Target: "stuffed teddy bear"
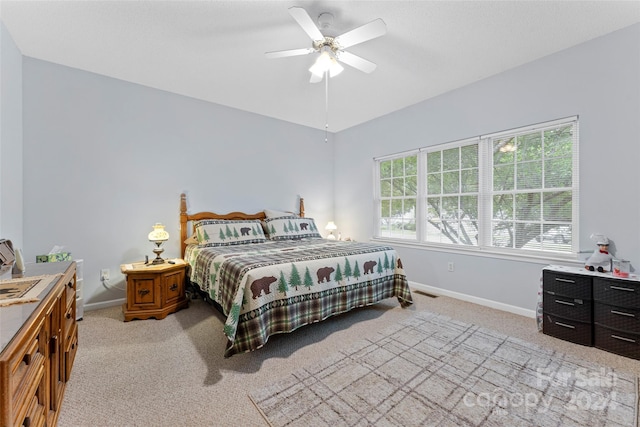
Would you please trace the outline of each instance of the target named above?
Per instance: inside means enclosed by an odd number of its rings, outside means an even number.
[[[609,252],[609,241],[607,237],[600,234],[590,236],[592,239],[595,238],[598,248],[587,260],[585,264],[585,269],[591,271],[606,272],[610,271],[613,257]]]

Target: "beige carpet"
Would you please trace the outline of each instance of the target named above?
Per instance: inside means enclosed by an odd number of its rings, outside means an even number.
[[[86,312],[79,324],[79,347],[70,381],[67,385],[58,425],[62,427],[71,426],[218,426],[224,425],[267,426],[265,421],[248,396],[251,391],[267,386],[289,373],[328,358],[339,350],[365,338],[374,336],[376,332],[425,310],[445,314],[460,321],[477,324],[520,339],[579,357],[586,361],[612,367],[640,377],[640,361],[617,356],[594,348],[589,348],[562,341],[537,332],[535,320],[444,297],[433,298],[414,292],[414,305],[404,310],[393,299],[303,328],[290,334],[273,336],[265,347],[255,352],[224,358],[225,339],[222,331],[224,320],[213,308],[198,300],[192,302],[190,307],[161,320],[123,321],[121,306]]]
[[[632,375],[594,364],[484,328],[454,320],[447,316],[424,311],[412,318],[398,323],[327,358],[295,372],[268,386],[250,393],[250,397],[272,426],[407,426],[411,425],[430,426],[617,426],[636,427],[638,419],[638,379]]]

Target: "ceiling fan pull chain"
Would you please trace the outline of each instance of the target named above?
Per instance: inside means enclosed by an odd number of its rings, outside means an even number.
[[[329,142],[328,141],[328,113],[329,93],[328,89],[329,81],[329,70],[325,71],[325,143]]]

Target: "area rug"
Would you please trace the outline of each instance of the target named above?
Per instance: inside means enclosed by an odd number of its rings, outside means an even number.
[[[273,384],[250,393],[250,398],[271,426],[564,426],[619,426],[638,427],[638,379],[633,375],[597,365],[475,325],[456,321],[446,316],[428,312],[422,312],[409,319],[380,332],[373,338],[354,343],[318,364],[296,371]]]
[[[0,307],[15,304],[26,303],[38,301],[38,297],[43,290],[59,275],[45,275],[43,276],[37,276],[4,280],[0,280]]]

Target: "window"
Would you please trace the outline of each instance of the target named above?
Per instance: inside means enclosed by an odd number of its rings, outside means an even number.
[[[479,145],[478,140],[468,144],[462,143],[451,148],[437,149],[426,151],[426,190],[424,199],[426,203],[426,241],[440,243],[455,243],[465,245],[477,245],[478,231],[479,177]]]
[[[416,206],[418,191],[417,177],[418,173],[417,166],[418,158],[416,154],[380,161],[378,170],[379,174],[379,211],[380,219],[379,236],[394,238],[416,238]]]
[[[502,251],[535,251],[565,253],[576,253],[577,243],[573,232],[577,223],[578,201],[577,151],[578,147],[578,126],[577,117],[570,118],[425,148],[406,153],[375,159],[376,171],[377,237],[411,240],[421,243],[453,245],[474,248],[489,248]]]

